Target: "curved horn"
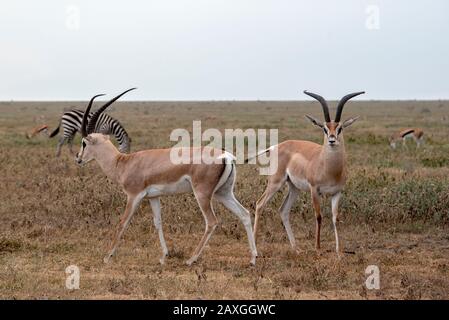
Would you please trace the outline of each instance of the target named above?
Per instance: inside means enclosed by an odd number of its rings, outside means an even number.
[[[81,125],[81,131],[82,137],[86,137],[87,135],[88,134],[86,129],[87,125],[87,119],[93,102],[95,98],[105,95],[106,94],[98,94],[91,98],[91,99],[83,115],[83,117]]]
[[[322,96],[309,92],[306,90],[305,89],[304,93],[314,98],[319,101],[323,109],[324,117],[326,122],[331,122],[329,113],[329,109],[326,101]]]
[[[365,93],[363,90],[362,92],[358,92],[349,94],[343,97],[339,102],[337,108],[335,119],[334,121],[336,122],[340,122],[342,111],[344,106],[347,101],[354,97]]]
[[[130,89],[129,89],[120,94],[109,101],[97,110],[92,116],[88,124],[87,128],[87,132],[88,134],[92,133],[95,129],[96,123],[101,113],[109,106],[117,100],[122,96],[128,92],[134,90],[138,88],[132,88]]]

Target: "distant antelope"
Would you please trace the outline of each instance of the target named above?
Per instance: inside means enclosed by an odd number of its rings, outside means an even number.
[[[353,124],[358,117],[348,119],[340,124],[340,120],[343,108],[348,100],[365,92],[359,92],[346,95],[338,103],[335,120],[331,121],[327,103],[324,98],[316,94],[305,91],[303,92],[319,101],[323,109],[325,124],[311,116],[306,115],[307,119],[323,130],[324,136],[323,146],[309,141],[295,140],[285,141],[264,151],[269,152],[277,147],[278,157],[278,165],[277,172],[270,176],[266,189],[261,198],[257,201],[254,228],[255,238],[257,235],[259,219],[264,208],[274,195],[278,191],[287,183],[288,187],[288,193],[280,209],[281,218],[286,230],[292,248],[298,251],[295,238],[291,228],[289,217],[290,211],[301,189],[310,192],[316,218],[316,250],[320,248],[321,211],[320,206],[320,196],[326,193],[332,197],[332,218],[335,236],[337,255],[340,251],[337,228],[338,214],[338,208],[342,191],[346,181],[346,162],[343,129]],[[264,150],[258,154],[263,154]]]
[[[208,147],[196,148],[180,148],[174,150],[187,152],[190,158],[190,162],[186,164],[174,164],[171,158],[172,149],[157,149],[141,151],[129,154],[120,153],[110,141],[108,136],[98,133],[92,133],[100,114],[112,103],[105,104],[92,115],[88,121],[89,112],[95,95],[91,100],[84,114],[81,125],[82,143],[80,150],[76,157],[76,161],[79,165],[83,165],[92,160],[96,160],[106,175],[119,184],[127,195],[127,205],[116,232],[115,238],[104,261],[108,262],[115,252],[119,241],[139,204],[144,197],[148,195],[153,213],[155,226],[158,231],[162,252],[160,263],[163,264],[168,253],[163,233],[161,215],[160,196],[193,192],[206,222],[206,228],[203,236],[187,264],[190,265],[197,260],[216,227],[218,222],[212,206],[213,197],[219,201],[239,218],[246,230],[252,256],[251,263],[255,264],[257,253],[252,228],[250,214],[239,202],[235,197],[233,191],[236,178],[236,168],[232,154]],[[216,161],[210,164],[193,160],[198,154],[198,150],[202,154],[206,153],[213,156]]]
[[[71,153],[74,153],[72,149],[73,144],[73,140],[77,132],[81,131],[81,124],[84,112],[81,110],[74,109],[64,113],[57,128],[51,133],[49,137],[52,138],[58,134],[62,124],[63,134],[58,143],[56,153],[56,157],[60,156],[62,146],[67,141]],[[125,129],[120,123],[120,122],[107,114],[103,113],[97,121],[94,131],[95,132],[114,135],[119,145],[120,152],[129,153],[130,149],[131,139]],[[93,114],[94,113],[89,113],[88,120]],[[128,90],[129,91],[135,88]]]
[[[392,149],[396,149],[396,143],[402,140],[403,147],[407,149],[406,140],[407,139],[412,138],[415,142],[417,146],[418,147],[419,147],[423,144],[424,140],[424,133],[422,129],[416,128],[408,128],[394,133],[390,136],[389,141],[390,146]]]
[[[26,133],[26,137],[29,139],[30,139],[36,136],[37,134],[42,133],[43,133],[48,136],[48,126],[46,125],[40,125],[34,128],[33,129],[31,133]]]

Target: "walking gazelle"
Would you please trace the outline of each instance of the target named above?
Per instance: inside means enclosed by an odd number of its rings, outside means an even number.
[[[326,194],[331,196],[332,218],[334,228],[337,254],[340,252],[337,228],[338,214],[338,206],[346,179],[345,149],[343,135],[343,129],[354,123],[358,117],[348,119],[340,124],[340,120],[343,108],[346,102],[352,98],[365,92],[360,92],[349,94],[343,97],[338,104],[335,119],[331,121],[327,103],[324,98],[316,94],[305,91],[303,92],[319,101],[322,107],[325,121],[324,123],[306,114],[307,119],[323,130],[324,136],[323,146],[309,141],[293,140],[286,141],[266,150],[267,153],[277,147],[278,157],[278,167],[276,173],[270,176],[266,189],[261,198],[257,201],[254,228],[254,235],[257,236],[259,219],[264,208],[274,195],[278,191],[287,183],[288,187],[288,193],[280,209],[280,214],[291,245],[297,252],[296,240],[291,228],[289,217],[290,211],[301,189],[310,192],[316,217],[316,239],[315,243],[316,249],[320,250],[320,237],[321,221],[320,196]]]
[[[127,203],[125,211],[118,226],[115,237],[104,260],[106,263],[113,256],[117,248],[119,241],[143,197],[148,196],[154,217],[154,223],[158,233],[162,251],[161,264],[163,264],[168,253],[163,233],[161,215],[160,197],[166,195],[193,192],[205,219],[206,225],[204,234],[192,256],[186,263],[190,265],[197,260],[216,227],[218,223],[212,205],[212,198],[216,199],[237,216],[243,224],[246,230],[251,254],[251,263],[255,264],[257,253],[252,228],[250,214],[239,202],[235,197],[233,192],[236,175],[236,168],[232,154],[208,147],[160,149],[147,150],[126,154],[120,153],[110,141],[108,136],[98,133],[92,133],[98,119],[101,114],[116,98],[107,103],[95,112],[88,122],[88,116],[95,96],[90,101],[84,114],[81,127],[82,143],[80,150],[76,157],[76,161],[79,165],[83,165],[92,160],[96,160],[106,175],[112,180],[116,181],[127,195]],[[175,163],[171,157],[173,151],[188,155],[187,163]],[[202,161],[205,154],[212,156],[214,162]]]

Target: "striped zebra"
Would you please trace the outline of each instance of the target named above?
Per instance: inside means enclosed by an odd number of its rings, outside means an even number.
[[[77,132],[81,132],[81,124],[83,119],[84,111],[75,109],[64,113],[57,128],[48,136],[51,138],[55,136],[59,133],[62,124],[63,130],[63,134],[58,143],[56,153],[56,157],[60,156],[62,146],[67,141],[69,145],[69,149],[72,154],[74,153],[72,148],[73,144],[73,139]],[[131,140],[126,131],[119,121],[104,113],[101,113],[96,120],[95,128],[92,128],[91,132],[110,134],[114,135],[119,145],[119,151],[123,153],[129,153]],[[111,104],[126,93],[137,88],[131,88],[114,98],[101,107],[104,108]],[[95,114],[91,111],[88,116],[88,121]]]

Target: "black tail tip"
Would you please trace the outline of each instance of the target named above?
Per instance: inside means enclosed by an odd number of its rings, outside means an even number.
[[[53,138],[55,136],[59,133],[60,126],[58,126],[49,136],[49,138]]]

